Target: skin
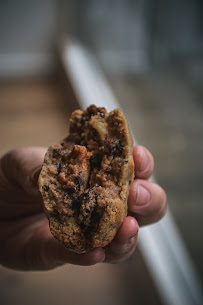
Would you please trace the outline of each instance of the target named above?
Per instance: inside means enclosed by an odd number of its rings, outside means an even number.
[[[68,250],[51,235],[49,228],[48,221],[44,213],[42,199],[38,189],[37,182],[40,171],[46,150],[45,148],[35,147],[28,147],[16,149],[9,152],[0,159],[0,242],[1,246],[0,259],[0,263],[6,267],[19,270],[46,270],[51,269],[66,263],[86,266],[96,264],[101,262],[118,263],[125,260],[130,257],[136,248],[138,235],[139,226],[150,224],[157,221],[163,217],[166,211],[166,195],[163,189],[158,185],[148,181],[153,171],[154,165],[154,161],[150,152],[144,146],[136,146],[133,151],[133,155],[135,164],[135,178],[131,186],[128,201],[128,208],[129,212],[113,241],[106,248],[97,248],[91,252],[83,254],[76,254]]]

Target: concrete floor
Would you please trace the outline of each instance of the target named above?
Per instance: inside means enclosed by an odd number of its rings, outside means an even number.
[[[175,66],[140,77],[130,76],[108,76],[113,89],[127,116],[131,127],[135,132],[138,143],[147,146],[154,156],[155,160],[155,178],[166,190],[168,198],[168,203],[180,231],[203,283],[203,251],[202,238],[203,224],[202,220],[203,214],[203,164],[202,160],[203,152],[203,121],[202,84],[203,74],[195,78],[191,79],[184,69],[179,67]]]

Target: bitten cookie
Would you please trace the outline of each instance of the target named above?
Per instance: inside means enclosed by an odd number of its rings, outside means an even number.
[[[43,197],[45,212],[49,221],[51,233],[70,250],[79,253],[89,251],[97,247],[103,247],[107,245],[111,242],[127,214],[127,201],[130,185],[134,178],[134,164],[132,154],[133,145],[132,138],[128,125],[124,116],[121,111],[117,109],[108,113],[105,108],[100,108],[92,105],[84,111],[80,110],[74,111],[70,119],[69,135],[58,144],[49,147],[47,151],[39,178],[39,189]]]

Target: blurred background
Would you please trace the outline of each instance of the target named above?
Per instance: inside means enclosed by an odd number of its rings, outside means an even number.
[[[64,137],[68,130],[68,120],[73,109],[77,108],[76,94],[67,79],[61,59],[61,40],[74,38],[94,56],[116,98],[122,107],[139,144],[144,145],[151,151],[155,159],[155,178],[167,192],[169,208],[201,283],[203,282],[203,250],[202,241],[203,193],[202,189],[203,179],[203,102],[203,6],[200,0],[161,1],[157,0],[114,0],[110,1],[76,0],[46,0],[42,1],[20,0],[0,0],[0,138],[0,156],[10,149],[18,146],[29,145],[47,146],[56,142]],[[9,305],[18,304],[81,304],[134,304],[138,305],[155,304],[165,304],[158,291],[151,272],[147,266],[139,247],[136,253],[127,261],[118,265],[101,265],[90,267],[64,266],[48,272],[18,272],[0,268],[0,303]]]

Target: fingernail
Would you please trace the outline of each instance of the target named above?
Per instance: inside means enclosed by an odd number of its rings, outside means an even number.
[[[129,238],[129,243],[134,243],[137,239],[138,238],[139,226],[138,229],[135,235]]]
[[[139,170],[139,171],[143,171],[147,169],[148,163],[149,163],[148,160],[146,153],[143,151],[143,154],[141,164]]]
[[[139,205],[143,205],[147,203],[148,201],[149,203],[150,198],[150,194],[148,190],[142,186],[138,185],[137,196],[136,203],[134,204]]]
[[[41,169],[41,167],[39,168],[37,168],[34,172],[31,179],[32,179],[34,185],[37,185],[37,183]]]
[[[103,263],[104,262],[106,257],[105,258],[105,254],[100,262],[101,263]]]

